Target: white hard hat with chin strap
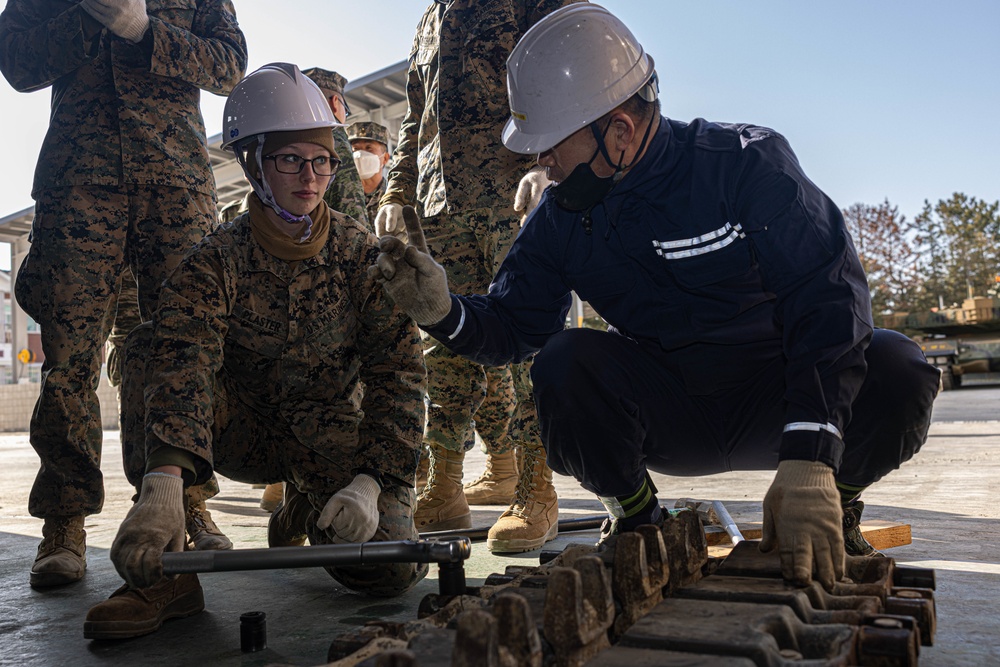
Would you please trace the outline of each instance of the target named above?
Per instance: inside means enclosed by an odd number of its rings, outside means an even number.
[[[270,207],[283,219],[289,222],[301,222],[309,219],[307,215],[297,216],[283,209],[276,201],[262,171],[259,180],[247,165],[247,150],[256,139],[255,161],[258,166],[262,165],[264,141],[267,133],[309,130],[342,126],[335,118],[323,93],[313,81],[302,74],[296,65],[288,63],[270,63],[249,74],[233,88],[225,104],[222,148],[232,150],[255,192],[264,204]],[[308,238],[308,228],[303,238]]]
[[[653,61],[626,26],[606,9],[591,3],[579,3],[566,6],[546,16],[527,31],[514,48],[507,62],[507,81],[511,115],[502,132],[502,143],[514,153],[535,154],[548,150],[578,130],[600,118],[638,93],[648,102],[657,99],[656,78]]]

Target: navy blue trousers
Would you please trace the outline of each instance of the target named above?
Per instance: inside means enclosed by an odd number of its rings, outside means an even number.
[[[716,391],[701,391],[691,376],[700,365],[688,362],[683,370],[671,365],[663,353],[617,334],[587,329],[568,329],[552,337],[536,356],[531,376],[548,465],[556,472],[576,478],[584,488],[600,496],[618,496],[634,492],[641,485],[646,469],[673,476],[698,476],[737,470],[775,470],[785,418],[783,357],[764,359],[754,372]],[[927,362],[918,345],[898,332],[877,329],[866,352],[867,376],[852,407],[852,419],[844,434],[845,450],[836,481],[859,487],[869,486],[913,456],[925,442],[939,383],[939,371]],[[707,358],[701,364],[707,375],[720,371]]]

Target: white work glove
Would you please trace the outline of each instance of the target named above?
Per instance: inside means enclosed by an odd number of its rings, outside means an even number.
[[[336,493],[326,504],[317,521],[317,527],[322,530],[332,527],[335,534],[334,543],[355,543],[368,541],[375,535],[379,522],[377,503],[380,492],[380,487],[377,481],[369,475],[361,473],[357,475],[349,485]]]
[[[843,577],[845,569],[845,551],[842,526],[843,512],[838,491],[835,485],[833,469],[823,463],[803,460],[787,460],[780,462],[773,482],[763,501],[763,537],[759,550],[767,552],[778,546],[783,578],[800,585],[807,585],[812,581],[813,567],[815,563],[816,578],[827,590],[831,590],[835,582]]]
[[[81,0],[80,7],[114,34],[133,43],[141,41],[148,28],[149,24],[145,0]]]
[[[146,588],[163,579],[162,554],[166,551],[182,551],[185,543],[185,510],[182,477],[163,473],[149,473],[144,476],[138,501],[131,508],[120,526],[110,551],[111,559],[117,571],[129,585],[139,588]]]
[[[538,205],[544,191],[552,182],[546,175],[545,168],[537,167],[528,172],[519,183],[514,202],[514,210],[521,213],[521,222],[522,226],[530,214]]]
[[[403,215],[403,207],[398,204],[387,204],[380,207],[376,215],[375,224],[375,232],[378,237],[389,236],[393,236],[405,238],[405,233]]]
[[[389,235],[380,239],[380,252],[376,265],[368,268],[369,275],[379,281],[396,304],[405,311],[419,326],[433,326],[445,318],[451,310],[451,297],[448,287],[445,269],[430,256],[417,214],[412,206],[405,206],[402,213],[407,235],[407,243]]]

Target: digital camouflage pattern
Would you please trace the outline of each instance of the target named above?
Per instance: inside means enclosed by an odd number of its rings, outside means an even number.
[[[329,186],[324,196],[325,201],[332,210],[340,212],[362,223],[370,231],[374,231],[374,218],[369,218],[367,211],[367,199],[353,159],[353,151],[347,138],[346,130],[342,127],[334,127],[335,150],[341,163],[334,179]]]
[[[315,83],[328,98],[334,94],[338,94],[343,95],[345,86],[347,82],[345,77],[336,72],[317,67],[313,67],[301,72]]]
[[[366,208],[369,222],[373,225],[379,208],[381,199],[386,189],[387,182],[385,178],[382,178],[379,183],[373,191],[367,195],[367,203]]]
[[[475,428],[490,454],[504,454],[512,450],[514,445],[511,435],[511,421],[515,414],[517,401],[511,376],[511,366],[484,368],[487,384],[485,397],[475,414]]]
[[[416,206],[433,256],[446,268],[450,287],[454,293],[485,293],[493,276],[508,251],[519,229],[519,217],[513,210],[513,201],[520,178],[534,165],[534,157],[512,153],[500,143],[501,131],[510,114],[506,89],[506,59],[522,35],[539,19],[573,0],[502,0],[487,3],[474,0],[430,3],[418,25],[410,55],[407,77],[407,108],[390,165],[387,189],[380,203]],[[483,368],[448,351],[434,340],[427,351],[429,406],[426,440],[456,452],[470,449],[475,426],[489,433],[500,433],[506,412],[490,408],[483,417],[477,414],[491,385],[504,394],[514,390],[517,401],[514,419],[510,421],[510,440],[483,437],[488,448],[523,444],[533,449],[542,447],[529,383],[517,382],[512,389],[506,376],[490,384]],[[528,377],[528,365],[512,368],[513,377]]]
[[[164,0],[146,0],[150,28],[141,43],[133,44],[112,35],[75,3],[64,0],[9,0],[0,17],[0,70],[15,90],[29,92],[52,86],[52,104],[49,128],[38,159],[32,195],[37,199],[44,189],[80,185],[158,184],[190,189],[212,195],[215,189],[199,103],[200,89],[225,96],[242,77],[247,61],[246,45],[230,0],[191,0],[181,3]]]
[[[101,511],[104,489],[100,469],[101,423],[95,390],[99,379],[101,351],[111,324],[108,312],[125,265],[131,266],[136,278],[141,312],[148,319],[156,305],[160,284],[182,255],[212,227],[215,217],[214,184],[199,105],[200,89],[225,95],[244,75],[247,51],[231,2],[220,0],[148,1],[149,29],[140,44],[132,44],[114,36],[74,3],[63,0],[9,0],[0,17],[0,70],[16,90],[27,92],[52,87],[50,125],[37,163],[32,194],[36,201],[29,253],[17,277],[14,294],[25,311],[40,325],[44,358],[40,394],[31,422],[30,440],[42,463],[29,499],[29,512],[38,517],[87,515]]]
[[[222,368],[211,382],[211,395],[197,400],[211,400],[211,461],[217,471],[232,479],[247,483],[271,483],[284,480],[306,496],[312,508],[306,521],[310,543],[314,544],[333,544],[334,532],[318,530],[315,523],[328,500],[355,477],[350,467],[365,456],[356,457],[357,430],[352,420],[344,418],[349,398],[347,394],[337,397],[325,385],[316,387],[315,395],[331,399],[330,410],[324,425],[331,432],[310,444],[305,443],[286,419],[275,416],[275,411],[261,413],[248,398],[246,385],[229,373],[227,363],[222,360]],[[398,595],[420,581],[427,573],[426,564],[404,563],[351,567],[327,567],[327,571],[344,586],[376,596]],[[412,518],[416,492],[408,485],[389,483],[384,487],[378,499],[379,525],[372,541],[413,540],[419,537]],[[143,373],[151,356],[150,350],[155,345],[153,325],[147,322],[129,337],[126,349],[129,372]],[[132,410],[126,420],[124,442],[143,442],[143,411]],[[127,476],[133,483],[140,481],[145,469],[145,458],[140,451],[130,449],[125,451]],[[142,392],[142,385],[126,376],[124,392]],[[196,332],[205,323],[200,319],[188,332]],[[323,266],[317,265],[310,272],[327,274]],[[247,344],[243,336],[237,336],[236,346]],[[202,261],[213,257],[194,260],[194,267],[203,267]],[[239,241],[254,243],[248,234]],[[401,395],[405,400],[411,392],[408,388]],[[152,366],[163,368],[163,363],[154,362]],[[197,487],[187,487],[188,496]],[[413,339],[412,330],[403,337]],[[244,260],[253,254],[240,253]]]
[[[260,482],[290,481],[305,493],[333,492],[349,483],[359,469],[373,469],[412,487],[423,429],[425,374],[418,331],[407,315],[397,308],[365,270],[378,257],[377,239],[356,222],[332,211],[329,239],[316,256],[290,264],[267,253],[252,236],[247,214],[217,229],[196,246],[166,282],[156,317],[147,370],[145,440],[148,452],[164,444],[189,451],[197,457],[197,482],[206,481],[214,465],[236,480],[252,474]],[[289,452],[280,467],[265,464],[255,473],[256,462],[280,434],[279,452]],[[127,362],[128,375],[145,364]],[[223,457],[238,449],[237,465]],[[143,442],[142,436],[128,435],[128,441]]]
[[[126,266],[121,277],[117,293],[113,298],[107,314],[112,320],[108,339],[106,367],[109,383],[113,387],[120,387],[122,374],[121,368],[122,350],[126,339],[129,333],[142,322],[138,301],[138,289],[136,281],[131,269]]]
[[[381,203],[414,204],[422,217],[494,207],[500,201],[512,200],[520,179],[534,164],[533,156],[518,155],[501,146],[501,131],[510,114],[506,86],[506,60],[521,36],[541,18],[573,0],[499,0],[491,3],[478,0],[456,0],[448,3],[432,1],[419,22],[409,58],[407,89],[407,107],[390,167],[388,189]]]
[[[39,324],[44,355],[40,393],[30,424],[30,440],[42,464],[29,498],[29,511],[34,517],[77,516],[98,513],[103,506],[103,483],[100,468],[102,425],[96,389],[100,378],[102,349],[108,337],[113,318],[109,311],[125,264],[141,268],[137,271],[139,302],[146,320],[152,315],[147,311],[159,298],[159,288],[173,266],[215,223],[214,197],[190,189],[150,186],[129,186],[122,192],[101,185],[48,189],[36,204],[30,250],[16,278],[15,297],[26,313]],[[130,230],[131,220],[144,222]]]
[[[388,151],[389,145],[389,133],[387,128],[381,124],[369,121],[351,123],[347,129],[347,135],[348,141],[352,142],[359,139],[366,139],[377,142],[382,143]]]

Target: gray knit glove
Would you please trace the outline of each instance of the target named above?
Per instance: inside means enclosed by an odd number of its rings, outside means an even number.
[[[317,527],[323,531],[331,527],[337,536],[332,540],[336,543],[353,543],[369,541],[375,534],[379,523],[379,515],[377,503],[381,488],[373,477],[363,473],[357,475],[349,485],[335,494],[325,505],[317,521]]]
[[[779,550],[783,578],[801,585],[810,584],[815,563],[816,579],[829,591],[834,583],[843,577],[845,569],[845,553],[842,524],[843,511],[832,468],[823,463],[803,460],[787,460],[780,462],[773,482],[763,501],[763,536],[760,551],[772,551],[776,546]]]
[[[81,0],[80,7],[114,34],[133,43],[141,41],[148,28],[149,24],[145,0]]]
[[[129,585],[139,588],[148,588],[163,578],[162,555],[165,551],[182,551],[185,543],[185,512],[182,477],[163,473],[148,473],[143,478],[139,498],[129,511],[120,526],[111,548],[111,559],[117,571]]]
[[[396,304],[410,315],[419,326],[433,326],[445,318],[451,310],[451,300],[445,269],[430,256],[419,219],[413,207],[407,205],[402,211],[407,237],[407,244],[392,236],[380,237],[380,252],[375,266],[368,268],[368,274],[379,281]]]

